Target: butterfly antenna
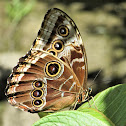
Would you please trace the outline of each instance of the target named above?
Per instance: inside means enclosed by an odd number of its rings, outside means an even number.
[[[96,109],[98,110],[95,104],[93,96],[90,96],[90,95],[92,92],[92,88],[90,88],[93,84],[93,83],[96,79],[102,70],[101,68],[98,73],[96,75],[92,82],[90,87],[88,87],[88,89],[86,91],[86,101],[87,99],[89,104],[90,108],[91,106],[89,102],[90,98],[92,99],[94,103],[93,103]]]
[[[101,68],[98,73],[96,75],[91,84],[92,87],[93,83],[101,72],[102,70]]]

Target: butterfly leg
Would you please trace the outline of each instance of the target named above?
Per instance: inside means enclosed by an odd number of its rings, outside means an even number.
[[[90,97],[93,101],[94,106],[98,110],[95,104],[94,97],[93,96],[90,96]],[[90,105],[90,102],[89,104],[91,108],[92,105]],[[89,102],[89,101],[88,101]]]
[[[70,110],[75,110],[76,106],[77,106],[78,100],[76,100],[74,104],[70,107]]]

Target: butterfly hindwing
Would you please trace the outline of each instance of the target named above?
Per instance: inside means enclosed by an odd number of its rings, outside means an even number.
[[[55,108],[61,99],[65,102],[63,107],[69,105],[67,100],[62,99],[71,99],[75,100],[75,96],[77,91],[78,93],[81,86],[76,76],[72,71],[67,64],[63,63],[63,61],[48,53],[44,51],[40,51],[32,50],[29,56],[29,54],[28,54],[20,59],[18,65],[14,67],[13,71],[11,75],[8,79],[8,87],[6,95],[8,96],[8,99],[11,104],[21,108],[21,106],[24,110],[32,112],[37,111],[38,111],[51,107],[54,109],[52,110],[56,110],[59,108]],[[68,103],[66,105],[65,101]],[[51,102],[54,101],[56,102]]]

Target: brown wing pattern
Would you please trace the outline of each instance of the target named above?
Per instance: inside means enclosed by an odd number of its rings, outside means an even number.
[[[65,62],[71,67],[79,80],[84,90],[86,88],[87,76],[87,61],[86,52],[83,45],[80,33],[76,25],[72,19],[64,12],[56,8],[52,8],[54,9],[50,9],[45,16],[40,29],[38,33],[37,37],[34,42],[32,48],[34,48],[38,50],[45,50],[52,53]],[[56,43],[60,42],[62,47],[61,50],[57,50],[57,48],[55,48]],[[63,30],[66,29],[66,33],[65,35],[58,32],[61,30]]]
[[[10,103],[15,106],[25,111],[33,112],[44,111],[52,111],[59,110],[68,106],[72,105],[76,101],[79,96],[83,94],[86,87],[87,75],[87,62],[86,53],[82,41],[79,31],[76,25],[72,19],[65,13],[57,8],[54,8],[49,10],[45,16],[40,29],[31,49],[24,57],[20,58],[18,63],[13,69],[12,73],[7,81],[6,94]]]
[[[63,61],[48,53],[44,51],[37,51],[32,50],[31,52],[30,50],[30,54],[25,54],[27,55],[21,58],[20,59],[18,65],[14,68],[12,73],[8,79],[8,84],[6,94],[8,96],[8,100],[11,104],[23,109],[24,110],[32,112],[46,109],[47,106],[49,111],[50,110],[57,110],[62,108],[60,107],[58,109],[57,104],[61,99],[63,100],[64,104],[62,107],[63,109],[65,106],[69,106],[72,102],[73,103],[76,97],[76,92],[79,92],[81,85],[80,85],[78,80],[73,72]],[[56,67],[57,71],[53,73],[51,73],[52,67]],[[71,99],[69,104],[68,105],[68,101],[62,99],[67,99]],[[45,70],[48,66],[49,73]]]

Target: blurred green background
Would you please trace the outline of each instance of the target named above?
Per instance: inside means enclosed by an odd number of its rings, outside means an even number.
[[[38,114],[30,114],[26,112],[23,112],[13,107],[7,102],[4,94],[4,90],[6,85],[6,80],[10,73],[12,69],[16,64],[21,56],[25,55],[30,48],[34,40],[41,25],[44,16],[48,9],[55,7],[63,10],[74,20],[78,27],[82,36],[83,40],[87,53],[89,74],[88,75],[88,83],[87,87],[91,87],[93,89],[92,94],[93,95],[111,86],[122,83],[126,82],[126,2],[123,0],[95,0],[91,1],[87,0],[0,0],[0,126],[29,126],[39,119]],[[100,70],[101,71],[95,80],[94,79]]]

